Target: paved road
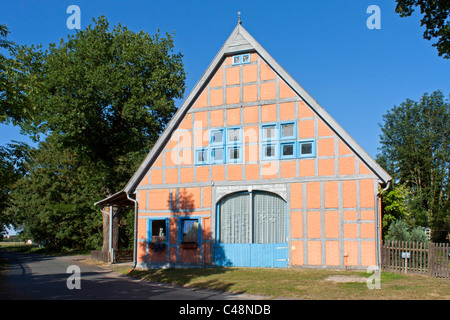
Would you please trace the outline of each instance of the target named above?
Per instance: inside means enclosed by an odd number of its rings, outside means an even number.
[[[0,256],[9,259],[9,264],[6,270],[0,274],[0,300],[36,300],[130,300],[260,300],[264,297],[241,294],[232,294],[209,290],[196,290],[180,287],[153,283],[128,277],[98,266],[83,263],[84,257],[56,257],[31,254],[15,253],[0,251]],[[67,268],[73,264],[79,267],[81,272],[80,283],[80,289],[68,289],[67,280],[74,273],[67,273]],[[76,284],[75,280],[69,283]]]

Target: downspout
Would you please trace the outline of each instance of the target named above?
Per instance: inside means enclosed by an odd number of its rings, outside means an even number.
[[[387,190],[390,186],[390,181],[388,181],[385,188],[380,191],[377,192],[375,201],[376,211],[376,228],[377,228],[376,232],[376,236],[378,239],[377,244],[378,242],[377,259],[377,266],[380,270],[381,268],[381,243],[380,226],[381,222],[382,224],[381,215],[381,206],[379,209],[379,200],[381,197],[381,193]]]
[[[133,271],[136,267],[137,263],[137,227],[138,219],[138,201],[130,197],[130,196],[127,191],[126,194],[127,198],[135,204],[135,208],[134,227],[134,239],[133,258],[133,264],[132,269]]]

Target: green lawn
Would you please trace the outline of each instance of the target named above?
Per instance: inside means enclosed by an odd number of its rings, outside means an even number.
[[[363,278],[368,278],[372,274],[364,272],[302,269],[275,269],[253,268],[207,268],[205,269],[172,269],[150,270],[134,270],[128,273],[129,276],[145,279],[151,281],[168,283],[191,287],[206,288],[274,297],[284,297],[288,298],[332,300],[345,299],[357,300],[384,299],[418,300],[429,299],[433,300],[438,299],[450,300],[450,279],[441,279],[420,275],[389,273],[382,272],[381,277],[380,289],[368,289],[366,282]],[[355,282],[337,283],[326,279],[338,275],[355,278]],[[118,267],[116,271],[128,272],[130,268]]]

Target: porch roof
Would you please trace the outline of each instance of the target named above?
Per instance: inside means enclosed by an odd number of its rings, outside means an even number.
[[[102,207],[107,206],[134,206],[134,202],[127,197],[127,193],[123,190],[122,190],[102,200],[95,203],[96,204],[93,205]],[[131,197],[135,198],[135,195],[131,195]]]

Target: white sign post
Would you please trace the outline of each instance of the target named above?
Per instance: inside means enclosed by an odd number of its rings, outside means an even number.
[[[401,252],[401,255],[404,260],[405,258],[405,273],[407,273],[408,258],[409,260],[410,258],[410,252]]]

